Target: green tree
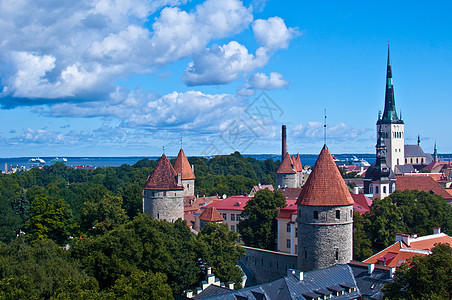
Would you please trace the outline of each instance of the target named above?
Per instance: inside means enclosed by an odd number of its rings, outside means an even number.
[[[128,218],[122,206],[122,199],[121,197],[106,195],[99,202],[93,201],[88,201],[84,203],[81,215],[81,224],[83,229],[87,232],[94,234],[101,234],[113,229],[118,226],[125,223]]]
[[[229,281],[240,282],[241,278],[243,275],[239,267],[237,267],[239,257],[245,254],[243,248],[237,245],[238,237],[237,233],[229,230],[227,225],[222,223],[220,224],[209,222],[197,236],[198,247],[197,248],[200,252],[199,256],[203,259],[204,263],[211,267],[214,274],[219,277],[221,281],[225,282]]]
[[[38,195],[32,202],[30,207],[29,218],[25,224],[25,231],[29,240],[36,240],[51,239],[59,244],[63,244],[68,238],[72,224],[72,216],[69,208],[63,199],[56,198],[44,195]]]
[[[452,299],[452,249],[449,244],[438,244],[432,250],[432,254],[427,256],[415,256],[411,259],[397,268],[393,282],[386,285],[383,290],[386,298],[393,299]]]
[[[238,225],[238,228],[242,239],[247,246],[249,246],[271,250],[276,250],[277,225],[276,218],[278,214],[278,209],[286,206],[285,198],[281,191],[276,191],[272,192],[268,189],[264,189],[257,192],[253,198],[248,201],[241,215],[241,220]]]
[[[353,259],[355,260],[362,261],[369,257],[373,254],[371,241],[364,229],[366,223],[368,223],[368,219],[363,215],[357,212],[353,212]]]
[[[167,278],[165,274],[159,273],[146,272],[139,270],[135,270],[127,277],[123,275],[119,278],[111,289],[114,295],[108,295],[113,297],[111,298],[128,299],[169,299],[167,300],[173,299],[173,296],[171,288],[167,283]]]
[[[12,209],[10,203],[4,201],[0,201],[0,242],[8,243],[15,238],[17,233],[18,233],[20,228],[23,224],[23,223],[19,215],[15,214]]]

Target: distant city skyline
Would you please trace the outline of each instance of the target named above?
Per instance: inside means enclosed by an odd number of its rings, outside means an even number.
[[[438,0],[434,5],[419,1],[339,2],[205,0],[201,1],[169,0],[90,1],[39,3],[29,0],[22,1],[0,0],[0,72],[0,157],[50,156],[160,156],[164,150],[167,155],[176,156],[181,145],[188,156],[240,153],[264,154],[281,153],[281,124],[287,124],[288,153],[318,154],[324,142],[324,111],[327,116],[327,143],[331,153],[375,153],[377,113],[384,108],[387,48],[390,43],[396,109],[405,122],[405,144],[416,144],[419,134],[424,152],[432,153],[436,141],[439,153],[452,153],[449,113],[452,93],[452,26],[449,14],[452,3]]]

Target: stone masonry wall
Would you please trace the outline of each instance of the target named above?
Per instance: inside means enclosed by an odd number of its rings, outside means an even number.
[[[143,203],[143,212],[150,215],[155,219],[162,220],[166,220],[170,222],[174,222],[179,218],[183,219],[184,215],[184,207],[183,203],[184,191],[182,190],[163,191],[151,190],[144,190]]]
[[[193,179],[189,179],[187,180],[182,180],[182,183],[184,187],[184,196],[194,196],[194,192],[195,180]]]
[[[306,206],[298,205],[298,270],[307,271],[324,268],[337,264],[342,264],[347,263],[352,259],[353,239],[353,206],[347,206],[330,207],[326,206]],[[318,219],[314,219],[314,211],[318,211]],[[339,220],[336,216],[336,211],[339,211]]]
[[[276,176],[276,187],[280,186],[281,187],[287,186],[292,188],[299,187],[298,184],[299,183],[298,179],[298,175],[297,173],[291,174],[281,174],[277,173]]]
[[[255,248],[243,246],[247,255],[243,256],[239,260],[245,265],[254,273],[256,284],[260,284],[275,280],[287,275],[287,269],[297,269],[297,256],[285,253],[278,252]]]

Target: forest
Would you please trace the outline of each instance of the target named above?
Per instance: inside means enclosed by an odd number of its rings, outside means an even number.
[[[239,282],[242,275],[236,266],[238,258],[244,251],[236,245],[238,237],[236,233],[229,231],[226,225],[208,225],[198,236],[193,236],[183,220],[172,223],[157,221],[146,215],[141,214],[143,185],[155,166],[157,161],[143,159],[135,164],[89,170],[69,168],[61,162],[19,173],[0,174],[0,298],[16,299],[31,298],[41,299],[94,298],[145,298],[154,293],[171,299],[185,289],[196,286],[204,279],[206,266],[211,266],[214,274],[224,282],[230,281]],[[248,193],[254,184],[274,184],[274,174],[279,163],[272,160],[261,161],[244,157],[237,152],[230,155],[216,157],[209,160],[201,157],[188,158],[195,167],[196,185],[195,193],[201,195],[231,195]]]

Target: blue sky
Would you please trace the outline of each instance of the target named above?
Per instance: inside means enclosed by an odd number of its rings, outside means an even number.
[[[327,110],[327,142],[332,153],[374,153],[375,125],[379,109],[383,111],[387,52],[387,43],[390,42],[396,106],[405,121],[405,143],[414,144],[419,133],[424,151],[431,152],[436,141],[440,153],[452,153],[450,126],[452,67],[451,3],[437,0],[434,5],[419,1],[253,1],[221,0],[191,1],[181,0],[65,1],[0,0],[0,157],[35,156],[152,156],[161,154],[176,155],[181,143],[187,155],[227,154],[236,150],[245,153],[280,153],[280,125],[288,124],[288,152],[318,153],[323,145],[324,110]]]

